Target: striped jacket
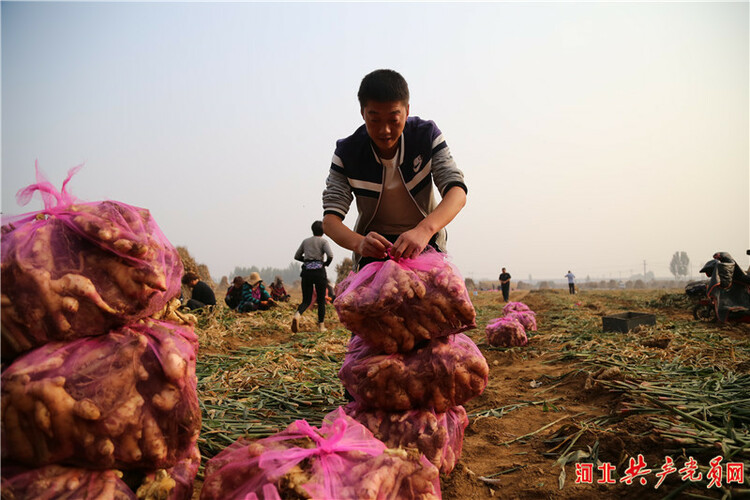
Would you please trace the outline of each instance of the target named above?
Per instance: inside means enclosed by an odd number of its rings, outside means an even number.
[[[323,195],[324,215],[333,214],[344,220],[355,195],[359,214],[353,231],[364,235],[378,208],[384,176],[384,169],[367,133],[366,128],[363,124],[349,137],[338,140]],[[442,197],[451,187],[458,186],[467,191],[463,174],[457,167],[441,132],[433,121],[422,120],[418,117],[409,117],[401,136],[398,163],[401,176],[408,191],[424,216],[432,212],[437,205],[432,188],[433,181]],[[447,235],[444,228],[437,234],[436,245],[445,252]]]

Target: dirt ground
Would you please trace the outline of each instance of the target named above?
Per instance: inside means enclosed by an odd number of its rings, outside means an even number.
[[[594,484],[576,484],[573,463],[566,466],[566,479],[560,488],[561,465],[544,455],[556,446],[550,437],[566,435],[566,427],[577,430],[577,424],[598,416],[606,416],[618,411],[621,401],[618,395],[591,383],[590,375],[585,372],[575,374],[554,385],[546,383],[572,371],[576,367],[573,363],[556,361],[563,346],[550,341],[559,333],[560,325],[552,326],[550,320],[559,312],[549,299],[554,297],[579,310],[582,316],[596,317],[628,311],[629,303],[618,304],[618,291],[601,294],[582,293],[564,298],[564,292],[538,293],[518,292],[511,295],[511,301],[522,301],[537,313],[538,327],[526,347],[503,351],[488,350],[480,335],[473,335],[490,365],[489,383],[483,394],[465,405],[470,414],[480,409],[500,407],[522,402],[551,402],[557,411],[543,411],[540,404],[524,406],[501,417],[472,418],[466,431],[462,457],[458,466],[450,475],[442,478],[443,499],[537,499],[664,498],[682,484],[674,481],[666,482],[656,491],[654,475],[650,477],[647,485],[597,484],[598,474],[594,472]],[[629,458],[642,454],[655,473],[664,462],[666,444],[655,437],[650,424],[643,416],[633,415],[611,426],[604,432],[584,434],[579,444],[587,440],[589,445],[598,440],[600,460],[609,462],[623,470]],[[658,338],[659,324],[669,326],[672,321],[693,321],[688,309],[682,308],[639,308],[638,312],[657,314],[657,325],[652,331]],[[748,339],[750,329],[741,326],[725,329],[728,336]],[[506,471],[491,485],[477,479]],[[477,311],[486,311],[488,307],[481,299],[475,300]],[[723,329],[720,325],[712,324],[712,328]],[[533,433],[527,439],[518,438]]]
[[[544,291],[512,291],[510,301],[522,301],[537,313],[538,332],[531,332],[528,346],[510,349],[494,348],[485,342],[484,328],[490,319],[501,316],[503,304],[499,292],[477,291],[472,297],[477,313],[477,328],[466,333],[478,344],[490,367],[489,382],[482,395],[464,404],[471,421],[465,432],[461,459],[451,474],[441,476],[442,498],[446,500],[491,499],[524,499],[665,498],[671,493],[679,499],[678,489],[686,484],[670,477],[658,490],[654,488],[655,478],[651,473],[645,486],[637,483],[596,484],[600,476],[595,468],[593,484],[575,484],[575,468],[572,462],[563,467],[556,462],[561,451],[570,445],[570,435],[578,435],[575,449],[597,449],[599,461],[612,463],[621,472],[630,458],[642,454],[655,473],[664,462],[667,444],[655,434],[647,418],[636,412],[606,426],[587,426],[592,419],[618,414],[622,408],[622,396],[597,383],[591,374],[592,368],[561,355],[574,348],[559,339],[575,332],[578,320],[601,325],[601,316],[627,311],[651,313],[656,316],[656,325],[643,332],[643,350],[662,350],[666,359],[670,357],[669,336],[677,323],[681,329],[695,321],[683,303],[672,306],[657,303],[668,291],[631,291],[583,292],[573,296],[562,290]],[[750,349],[740,352],[732,349],[731,353],[718,350],[716,363],[747,372]],[[701,323],[700,328],[716,329],[723,335],[742,342],[750,338],[750,327]],[[255,341],[270,346],[289,336],[284,327],[270,331]],[[283,318],[290,317],[297,297],[294,293],[291,303],[283,306]],[[326,317],[329,329],[340,328],[335,312]],[[302,328],[313,328],[314,314],[308,313],[303,318]],[[227,346],[246,342],[234,339],[226,337]],[[704,489],[707,498],[721,498]],[[193,499],[199,498],[200,486],[198,482]],[[682,290],[671,290],[676,296]]]
[[[468,413],[479,409],[502,407],[518,403],[548,401],[560,411],[541,411],[539,404],[522,407],[500,418],[490,417],[471,419],[465,434],[463,453],[458,467],[448,476],[443,476],[442,485],[443,499],[526,498],[531,499],[554,498],[611,498],[621,494],[626,497],[633,494],[633,490],[619,492],[611,486],[574,485],[570,466],[567,470],[571,477],[559,488],[560,466],[554,466],[554,459],[545,458],[542,454],[553,446],[545,446],[544,441],[575,418],[580,421],[588,417],[609,414],[617,404],[615,397],[601,391],[584,391],[585,377],[573,377],[571,381],[545,390],[544,381],[558,377],[570,371],[571,367],[564,363],[548,363],[556,349],[547,342],[545,336],[551,333],[545,326],[545,312],[547,308],[543,297],[525,292],[512,293],[510,300],[525,302],[538,316],[538,330],[526,348],[503,351],[490,351],[478,341],[490,367],[489,383],[483,394],[465,405]],[[497,483],[489,485],[479,479],[502,471],[512,471],[497,477]],[[550,427],[526,439],[517,440],[519,436],[530,434],[552,423]],[[623,450],[626,444],[621,441],[616,444]],[[640,452],[648,451],[641,448],[633,451]]]

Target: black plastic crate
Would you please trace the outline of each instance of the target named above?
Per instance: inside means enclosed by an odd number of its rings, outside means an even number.
[[[656,323],[655,315],[651,314],[635,312],[626,312],[602,317],[602,321],[603,331],[608,332],[627,332],[635,328],[640,325],[655,325]]]

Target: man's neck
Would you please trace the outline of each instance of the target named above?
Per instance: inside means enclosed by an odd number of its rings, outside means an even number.
[[[391,160],[395,158],[398,153],[399,149],[400,141],[393,147],[386,151],[380,150],[382,149],[377,149],[379,157],[383,160]]]

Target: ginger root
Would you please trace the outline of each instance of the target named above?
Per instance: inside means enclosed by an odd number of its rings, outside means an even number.
[[[355,287],[343,285],[334,303],[341,322],[357,335],[388,353],[409,352],[421,341],[461,332],[474,327],[476,314],[463,280],[454,267],[446,262],[428,271],[413,271],[392,260],[384,262],[370,280],[361,283]]]
[[[383,356],[376,348],[369,346],[360,338],[354,337],[350,343],[349,350],[339,374],[343,384],[357,402],[366,407],[392,411],[404,411],[414,409],[431,409],[437,412],[444,412],[451,408],[462,404],[483,392],[488,380],[489,369],[485,359],[472,340],[464,334],[457,334],[451,337],[434,339],[424,346],[409,353]]]
[[[16,359],[2,374],[0,416],[3,428],[2,455],[4,459],[36,467],[55,462],[70,461],[102,467],[153,468],[170,466],[196,442],[200,428],[200,410],[196,391],[192,339],[178,334],[178,326],[170,330],[165,323],[160,326],[132,325],[99,337],[47,344]],[[181,379],[172,381],[166,375],[158,359],[180,354],[189,358],[182,360]],[[157,339],[156,333],[164,333]]]

